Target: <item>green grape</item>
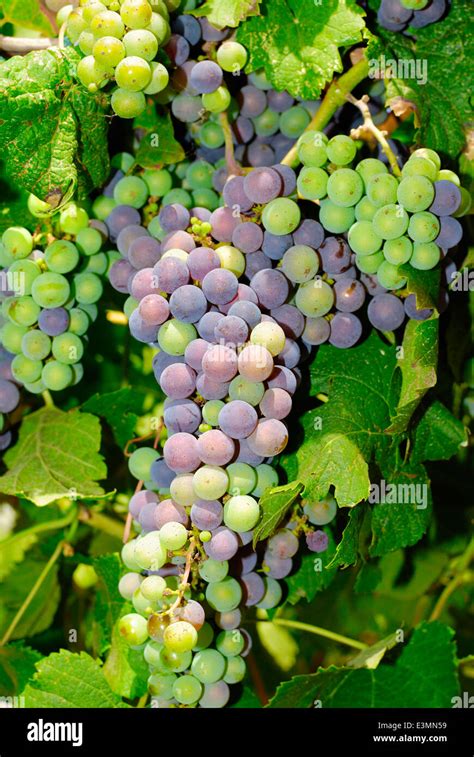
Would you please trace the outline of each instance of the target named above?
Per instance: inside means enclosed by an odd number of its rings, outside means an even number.
[[[366,186],[371,178],[379,174],[387,174],[388,172],[387,166],[379,160],[371,158],[367,158],[359,162],[355,170],[360,174],[365,186]]]
[[[262,214],[262,222],[266,230],[275,235],[280,236],[293,232],[298,227],[301,217],[301,212],[299,207],[296,202],[288,198],[277,198],[270,201],[265,207]]]
[[[242,597],[242,590],[237,580],[231,577],[227,577],[219,582],[214,582],[209,584],[206,589],[206,598],[211,607],[218,612],[228,612],[237,608],[241,601]]]
[[[139,572],[141,569],[134,556],[137,539],[133,539],[122,547],[121,554],[121,559],[126,568],[132,571]]]
[[[145,0],[125,0],[122,4],[120,10],[120,15],[123,22],[126,26],[132,29],[141,29],[147,26],[152,21],[152,9],[150,4]]]
[[[172,671],[176,673],[181,672],[189,668],[192,658],[192,653],[188,651],[181,653],[175,652],[165,647],[163,647],[160,653],[160,662],[161,666],[164,671]]]
[[[257,605],[258,608],[265,609],[271,609],[275,607],[280,603],[282,596],[282,589],[278,581],[268,576],[264,576],[263,579],[266,586],[266,590],[263,598]]]
[[[198,639],[197,631],[192,624],[186,621],[178,621],[170,624],[165,630],[163,637],[163,641],[166,648],[173,652],[182,653],[192,650]]]
[[[120,618],[118,625],[118,630],[123,639],[129,644],[134,646],[138,646],[144,643],[148,639],[147,623],[146,619],[137,613],[130,613]]]
[[[24,355],[31,360],[42,361],[50,354],[51,348],[51,340],[49,336],[38,329],[34,329],[27,332],[23,337],[21,347]]]
[[[90,303],[80,303],[81,309],[85,311],[89,317],[92,323],[93,322],[97,319],[98,314],[98,310],[97,306],[93,303],[89,304]]]
[[[189,210],[193,207],[193,202],[191,194],[187,190],[180,188],[175,188],[168,191],[162,200],[162,205],[166,205],[176,203],[181,204]]]
[[[158,51],[158,41],[153,33],[144,29],[133,30],[126,33],[123,40],[127,56],[137,56],[151,62],[155,57]]]
[[[401,181],[398,187],[397,198],[399,203],[408,211],[412,213],[422,211],[429,207],[433,201],[434,197],[434,188],[432,182],[424,176],[408,176]]]
[[[311,130],[302,134],[297,143],[297,151],[298,157],[304,166],[315,167],[321,167],[327,163],[327,155],[326,146],[328,142],[328,138],[323,132]]]
[[[357,150],[355,142],[351,138],[344,135],[336,135],[327,143],[327,156],[329,161],[339,166],[349,164],[354,160]]]
[[[10,227],[3,232],[2,239],[2,243],[6,251],[11,257],[12,260],[22,259],[28,257],[31,253],[33,249],[33,239],[30,233],[26,228],[20,227]]]
[[[258,521],[260,516],[260,508],[258,502],[252,497],[247,495],[232,496],[225,504],[224,509],[224,522],[227,527],[239,533],[249,531],[254,528]]]
[[[312,318],[322,316],[330,311],[334,303],[334,296],[332,287],[321,279],[319,278],[303,284],[299,287],[295,297],[295,303],[298,309],[305,315]]]
[[[376,234],[386,240],[396,239],[401,236],[407,231],[409,220],[408,214],[402,206],[394,204],[389,204],[378,209],[372,220],[373,228]]]
[[[221,147],[225,141],[224,133],[222,127],[218,124],[211,121],[208,121],[199,128],[198,135],[200,142],[206,147],[212,149]]]
[[[328,176],[327,172],[321,168],[308,166],[303,168],[301,170],[297,180],[297,187],[298,191],[303,198],[312,200],[321,199],[326,196],[327,192]]]
[[[83,9],[74,9],[68,17],[67,21],[66,32],[67,35],[73,44],[76,44],[79,38],[80,34],[88,28],[88,23],[83,16]]]
[[[358,221],[364,220],[371,221],[377,211],[377,207],[371,202],[367,196],[363,196],[360,200],[355,207],[355,220]]]
[[[150,66],[148,62],[137,56],[127,56],[118,64],[115,70],[115,78],[119,87],[132,92],[137,92],[145,89],[150,84],[152,75]]]
[[[167,554],[161,543],[158,531],[151,531],[137,539],[134,548],[134,558],[142,570],[158,570],[167,562]]]
[[[11,365],[11,371],[14,379],[20,383],[37,381],[41,377],[43,366],[42,360],[33,360],[23,354],[18,354],[13,359]]]
[[[446,180],[450,181],[460,188],[460,180],[458,176],[452,171],[448,169],[443,169],[438,172],[436,181],[442,180]]]
[[[127,119],[134,118],[141,114],[145,110],[146,104],[146,100],[145,95],[141,92],[131,92],[125,89],[117,88],[112,94],[111,101],[111,105],[114,111],[119,117]]]
[[[220,203],[218,194],[211,189],[201,188],[192,191],[193,207],[203,207],[212,211],[218,208]],[[206,226],[201,225],[201,229],[206,228]],[[212,229],[208,223],[209,227],[208,232]]]
[[[204,465],[195,472],[193,476],[193,487],[195,495],[200,499],[211,500],[220,499],[227,492],[229,481],[227,471],[218,466],[208,465]]]
[[[173,696],[180,704],[189,705],[196,703],[201,697],[203,690],[202,684],[192,675],[182,675],[174,682],[173,689]]]
[[[123,37],[125,30],[124,24],[119,14],[113,11],[107,10],[95,15],[91,22],[90,27],[93,34],[96,38],[111,37],[119,39]]]
[[[167,86],[169,82],[169,73],[162,63],[152,61],[150,62],[151,74],[151,79],[149,83],[143,91],[145,94],[152,95],[156,94],[164,90]]]
[[[253,328],[250,337],[250,342],[264,346],[270,353],[274,357],[284,350],[286,340],[284,331],[278,324],[268,321],[262,321]],[[314,259],[300,253],[301,257],[300,259],[305,267],[303,270],[307,270],[310,265],[312,270],[315,266]],[[291,271],[292,276],[294,277],[296,264],[294,260],[289,262],[287,259],[287,269],[293,267]],[[282,269],[291,281],[298,280],[289,276],[284,265]],[[316,265],[320,264],[315,252],[310,248],[306,248],[311,251],[316,259]],[[299,268],[300,280],[301,281],[304,272]],[[299,245],[289,250],[304,247],[303,245]],[[308,276],[304,280],[308,280]]]
[[[290,108],[286,111],[280,114],[279,119],[279,128],[282,134],[287,137],[293,139],[300,137],[310,123],[311,117],[305,108],[299,105]]]
[[[255,406],[259,404],[264,394],[265,390],[264,384],[260,382],[250,382],[243,376],[238,375],[229,383],[228,393],[231,400],[241,400]],[[203,418],[204,416],[204,410],[206,406],[203,407]],[[218,423],[210,425],[218,425]]]
[[[27,327],[21,326],[14,323],[6,323],[0,330],[0,338],[2,344],[7,351],[13,354],[19,354],[22,350],[22,340],[24,336],[28,331]]]
[[[408,234],[413,241],[421,243],[426,243],[434,241],[438,235],[440,230],[440,224],[438,218],[433,214],[426,211],[415,213],[411,216],[408,228]]]
[[[244,679],[246,672],[246,665],[244,659],[240,656],[235,656],[227,659],[226,671],[223,680],[229,684],[235,684],[240,682]]]
[[[411,156],[409,160],[405,164],[402,169],[402,177],[405,178],[409,176],[417,176],[419,175],[424,176],[433,182],[437,179],[438,169],[437,165],[427,157],[415,156]]]
[[[41,378],[34,382],[24,382],[24,386],[27,391],[33,394],[40,394],[44,392],[47,388]]]
[[[84,87],[88,88],[90,92],[95,92],[107,84],[109,75],[107,71],[102,67],[92,55],[88,55],[80,60],[77,66],[77,76]]]
[[[227,576],[229,567],[227,561],[217,561],[209,558],[199,564],[199,574],[205,581],[209,583],[222,581]]]
[[[212,113],[220,113],[228,109],[231,101],[231,96],[226,86],[220,86],[214,92],[202,95],[202,104],[205,109]]]
[[[31,214],[36,217],[40,217],[49,216],[52,209],[50,204],[41,200],[33,194],[30,194],[27,203],[28,209]]]
[[[263,90],[267,90],[273,88],[270,82],[267,78],[263,69],[252,73],[249,77],[250,83],[259,89]]]
[[[387,289],[392,290],[398,289],[402,287],[406,284],[406,277],[404,277],[398,272],[398,267],[386,260],[384,260],[379,267],[377,271],[377,277],[380,285]]]
[[[218,421],[219,411],[223,408],[225,403],[220,400],[210,400],[205,403],[202,408],[202,417],[206,424],[208,424],[212,427],[215,427],[219,425]],[[231,399],[237,399],[237,397],[232,397],[230,394],[230,385],[229,387],[229,395]],[[251,385],[255,387],[255,384]],[[263,384],[262,387],[263,390]],[[263,397],[263,391],[262,394]]]
[[[320,204],[320,208],[319,221],[328,232],[335,233],[342,233],[348,231],[354,222],[355,216],[354,207],[343,207],[335,205],[330,199],[323,199]]]
[[[92,33],[88,30],[82,32],[79,37],[78,41],[78,45],[82,53],[86,56],[91,56],[96,39]],[[81,74],[80,79],[82,83],[86,86],[90,83],[90,81],[86,83],[82,78],[83,74]]]
[[[237,629],[233,630],[225,630],[219,633],[216,639],[216,647],[219,652],[227,658],[230,658],[241,654],[245,646],[245,640],[243,634]]]
[[[457,211],[452,215],[456,218],[461,217],[467,214],[471,208],[472,202],[471,194],[463,187],[459,187],[461,194],[461,202],[459,207]]]
[[[159,328],[158,335],[158,343],[161,349],[171,355],[179,356],[184,354],[187,345],[197,337],[197,333],[195,327],[191,324],[184,323],[175,319],[170,319]]]
[[[382,238],[375,230],[371,222],[367,221],[358,221],[351,226],[348,235],[348,241],[351,248],[356,254],[363,255],[368,255],[377,252],[381,249],[383,242]]]
[[[70,204],[61,211],[59,220],[59,224],[62,231],[67,234],[75,235],[82,229],[88,226],[89,220],[89,216],[85,210],[74,204]]]
[[[158,455],[157,451],[150,447],[140,447],[132,453],[128,460],[128,466],[131,474],[138,480],[150,480],[150,469],[153,462],[157,459]]]
[[[399,185],[397,179],[390,174],[386,173],[387,174],[377,174],[369,179],[366,186],[366,192],[371,202],[379,208],[388,204],[393,204],[397,202],[397,192]]]
[[[279,114],[267,108],[262,114],[252,119],[254,124],[256,134],[259,136],[272,136],[279,130]]]
[[[405,8],[418,11],[424,9],[428,4],[430,0],[400,0],[401,5]]]
[[[81,253],[88,256],[98,253],[102,246],[102,236],[98,230],[92,227],[88,227],[80,230],[76,237],[76,244]]]
[[[225,41],[218,47],[216,56],[217,58],[217,62],[225,72],[237,73],[243,69],[247,61],[247,52],[244,46],[237,42],[233,41]]]
[[[135,166],[135,159],[134,155],[125,151],[123,151],[114,155],[111,160],[111,165],[115,168],[119,170],[124,173],[130,173]]]
[[[102,3],[95,0],[92,0],[86,4],[82,3],[85,7],[81,8],[84,20],[87,22],[88,26],[92,21],[95,15],[102,12],[106,11],[107,9],[106,5]]]
[[[167,549],[173,551],[181,549],[188,539],[188,534],[185,526],[178,522],[169,522],[164,524],[160,530],[160,537],[162,545]]]
[[[77,265],[79,261],[79,254],[78,250],[74,244],[66,240],[60,240],[58,239],[48,245],[45,251],[45,260],[49,270],[55,273],[64,274],[73,270]]]
[[[241,277],[245,270],[246,264],[245,257],[241,251],[230,245],[223,245],[216,248],[216,252],[220,260],[221,267],[232,272],[239,278]]]
[[[139,304],[137,300],[130,296],[126,300],[123,305],[123,311],[127,318],[129,319],[132,313],[136,308]]]
[[[441,258],[440,248],[433,241],[424,243],[420,242],[415,242],[413,246],[413,253],[410,260],[410,264],[417,270],[429,270],[435,267]]]
[[[384,255],[382,251],[368,255],[356,255],[356,265],[359,270],[364,273],[369,274],[375,274],[381,264],[385,260]]]
[[[270,465],[263,463],[256,467],[255,471],[257,475],[257,484],[251,493],[256,497],[261,497],[267,489],[274,487],[278,485],[278,472]]]
[[[53,338],[52,347],[52,352],[53,356],[58,362],[70,365],[79,362],[83,356],[84,350],[83,344],[79,336],[69,332],[65,332]]]
[[[151,20],[146,28],[154,34],[158,41],[159,45],[164,45],[169,39],[171,35],[171,31],[168,19],[157,13],[153,12]]]
[[[167,587],[166,582],[161,576],[150,575],[143,579],[142,583],[140,585],[140,589],[144,597],[151,601],[156,601],[161,599],[164,591]]]
[[[147,185],[149,194],[154,197],[161,197],[167,193],[172,187],[172,178],[170,173],[165,168],[160,170],[147,170],[143,173],[142,178]]]
[[[191,189],[207,188],[211,189],[213,185],[212,181],[214,170],[214,166],[203,160],[197,160],[189,165],[186,170],[185,179]]]
[[[184,506],[191,506],[195,500],[193,485],[193,473],[188,474],[179,474],[173,479],[170,485],[170,497],[176,502]]]
[[[430,161],[434,163],[438,171],[440,170],[441,166],[441,160],[437,152],[429,148],[419,148],[412,153],[411,158],[418,157],[429,159]]]
[[[14,323],[21,326],[31,326],[37,322],[40,311],[40,307],[34,300],[32,296],[26,295],[22,296],[9,298],[6,302],[7,317]]]
[[[3,244],[0,243],[0,268],[8,268],[14,260],[13,256],[7,251]]]
[[[364,189],[362,180],[357,172],[348,168],[342,168],[333,172],[329,178],[327,184],[327,193],[331,201],[338,206],[345,207],[355,206],[362,196]]]
[[[22,259],[14,262],[9,266],[8,273],[8,279],[12,279],[13,282],[12,287],[13,291],[17,291],[27,295],[31,294],[32,285],[34,281],[40,274],[40,269],[38,265],[35,261],[27,259]],[[17,281],[19,284],[17,287]]]
[[[132,599],[132,603],[135,611],[147,617],[152,610],[156,610],[157,608],[156,604],[154,605],[146,598],[142,594],[140,588],[137,588],[133,595]]]
[[[84,369],[82,364],[80,363],[76,363],[71,366],[73,373],[73,380],[72,385],[74,386],[78,384],[82,379],[84,374]]]
[[[206,684],[214,683],[221,679],[225,673],[226,663],[226,659],[219,651],[212,649],[206,649],[197,653],[194,657],[191,668],[192,673],[201,683]],[[212,584],[209,586],[216,586],[216,584]]]
[[[175,674],[171,673],[166,675],[160,674],[154,674],[150,675],[147,681],[148,692],[153,696],[156,696],[165,699],[169,699],[173,698],[173,689],[174,683],[178,680]],[[150,644],[148,644],[145,651]],[[144,656],[146,660],[145,653]]]
[[[74,294],[76,299],[79,304],[92,304],[99,300],[103,291],[103,287],[101,279],[96,275],[92,273],[82,273],[74,277]]]
[[[102,195],[97,197],[93,203],[92,208],[93,213],[96,218],[102,221],[105,221],[113,209],[117,205],[114,199]]]
[[[386,260],[394,265],[402,265],[410,260],[413,250],[413,246],[411,241],[407,236],[403,236],[396,239],[386,241],[383,247],[383,254]]]
[[[114,69],[126,55],[124,44],[118,38],[111,36],[105,36],[95,41],[92,50],[92,55],[102,69]]]
[[[96,273],[94,274],[102,275],[106,273],[108,269],[108,259],[106,253],[99,253],[90,256],[87,261],[84,272]]]
[[[69,327],[69,331],[78,336],[83,336],[88,330],[90,324],[90,320],[87,314],[80,308],[72,308],[69,313],[70,319]]]
[[[234,462],[227,466],[226,470],[229,481],[227,491],[233,496],[246,495],[253,491],[257,483],[257,475],[255,469],[246,463]]]

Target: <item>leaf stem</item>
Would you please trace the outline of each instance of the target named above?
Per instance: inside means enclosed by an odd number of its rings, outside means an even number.
[[[51,569],[61,554],[65,545],[65,540],[60,540],[50,558],[33,586],[13,619],[0,642],[0,646],[6,645],[26,611],[36,595]]]
[[[121,540],[123,532],[123,522],[117,521],[102,513],[83,509],[79,515],[79,520],[84,523],[93,528],[101,531],[117,538]]]
[[[270,622],[274,624],[296,629],[324,637],[359,650],[365,650],[368,645],[324,628],[298,621],[280,618],[274,618],[273,620],[265,621],[258,620],[257,622]]]
[[[11,37],[3,35],[0,35],[0,49],[13,55],[24,55],[36,50],[42,50],[58,46],[58,40],[54,38],[33,38]]]
[[[456,573],[449,583],[445,587],[438,599],[432,611],[429,619],[430,621],[437,620],[440,616],[448,600],[457,588],[466,582],[465,573],[469,567],[470,563],[474,560],[474,539],[473,537],[462,555],[458,558],[456,568]]]
[[[42,393],[42,396],[46,407],[55,407],[55,404],[51,394],[49,390],[45,389]]]
[[[7,548],[14,542],[23,538],[26,536],[36,534],[45,531],[54,530],[66,527],[72,523],[77,513],[77,507],[73,504],[65,517],[60,518],[35,525],[17,532],[7,539],[1,542],[2,549]]]
[[[400,177],[401,171],[396,158],[386,138],[386,132],[381,131],[374,123],[368,105],[369,98],[368,95],[364,95],[358,100],[348,93],[346,95],[346,100],[359,109],[363,117],[363,124],[357,128],[351,130],[351,137],[358,140],[365,131],[372,134],[380,145],[384,153],[387,157],[394,175]]]
[[[225,158],[229,174],[236,175],[242,175],[245,173],[235,160],[234,151],[234,147],[231,128],[228,118],[227,112],[223,111],[219,116],[219,121],[224,133],[225,143]]]
[[[333,80],[326,92],[319,108],[305,131],[312,130],[321,130],[327,125],[338,108],[344,104],[346,100],[346,95],[354,89],[368,74],[368,61],[364,58],[359,61],[338,79]],[[300,161],[298,157],[296,143],[280,163],[293,167],[299,166]]]

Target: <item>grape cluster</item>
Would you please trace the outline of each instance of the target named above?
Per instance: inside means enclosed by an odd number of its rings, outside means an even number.
[[[446,13],[449,7],[449,0],[382,0],[377,16],[378,22],[385,28],[391,31],[396,32],[403,31],[409,27],[416,29],[422,28],[440,20]]]
[[[11,432],[8,428],[8,415],[16,409],[20,401],[20,393],[14,381],[11,369],[11,365],[13,356],[9,353],[0,344],[0,451],[6,450],[10,445],[12,440],[12,436]],[[3,319],[0,315],[0,325]]]
[[[113,82],[117,85],[112,92],[111,103],[113,111],[122,118],[134,118],[142,113],[146,105],[146,95],[155,95],[167,87],[169,79],[168,71],[163,64],[155,60],[160,46],[164,46],[171,36],[168,7],[163,0],[153,0],[152,4],[146,0],[85,0],[80,7],[59,12],[60,16],[66,15],[66,34],[71,41],[84,55],[76,68],[79,81],[93,93]]]
[[[96,220],[90,220],[86,211],[72,203],[59,213],[57,236],[45,233],[37,239],[24,227],[9,227],[2,235],[0,246],[0,258],[2,285],[2,325],[0,331],[0,344],[7,354],[12,379],[32,393],[40,393],[48,389],[58,391],[79,382],[83,374],[81,361],[87,332],[98,311],[96,304],[103,292],[102,276],[107,272],[111,260],[101,249],[107,236],[106,225]],[[5,401],[9,406],[18,390],[3,388],[9,393]],[[34,202],[29,206],[34,210]]]

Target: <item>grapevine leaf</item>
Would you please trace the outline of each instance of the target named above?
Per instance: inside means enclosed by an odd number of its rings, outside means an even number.
[[[289,484],[273,488],[265,492],[259,501],[260,508],[262,513],[261,519],[254,530],[253,541],[254,548],[258,541],[265,539],[275,531],[282,520],[303,489],[303,485],[299,482],[293,482]]]
[[[341,540],[338,544],[333,557],[328,566],[330,568],[339,566],[345,568],[353,564],[357,563],[359,552],[359,534],[364,515],[364,506],[360,505],[349,510],[347,524],[344,529]]]
[[[472,116],[472,108],[470,98],[470,87],[466,85],[466,71],[470,71],[470,63],[474,55],[474,37],[471,24],[467,21],[471,16],[472,5],[470,0],[454,0],[445,19],[416,31],[416,42],[410,37],[378,27],[378,38],[373,38],[368,55],[372,66],[381,62],[396,59],[403,67],[402,72],[398,68],[396,78],[387,78],[387,103],[396,106],[398,98],[413,103],[416,109],[417,138],[419,143],[453,157],[457,156],[465,144],[465,129]]]
[[[182,161],[185,156],[183,148],[175,138],[173,124],[169,112],[156,107],[153,103],[148,105],[145,111],[134,120],[134,128],[140,130],[142,137],[136,155],[136,161],[142,168],[155,168]]]
[[[110,638],[116,621],[122,613],[124,605],[124,600],[118,590],[118,585],[122,572],[121,562],[118,554],[101,555],[93,561],[93,566],[100,579],[96,590],[94,607],[93,611],[94,623],[91,642],[97,650],[99,655],[104,655],[110,647]]]
[[[240,697],[236,703],[229,706],[232,708],[251,708],[253,709],[262,707],[260,701],[252,689],[244,685],[242,693]]]
[[[21,225],[30,229],[34,229],[34,219],[27,208],[28,193],[22,190],[20,187],[13,185],[12,181],[4,176],[3,166],[2,168],[0,178],[0,236],[8,227],[16,225]]]
[[[119,633],[117,625],[115,625],[112,635],[111,646],[103,669],[103,673],[112,691],[120,696],[132,699],[143,695],[147,689],[147,680],[149,676],[148,666],[143,656],[143,650],[132,649]]]
[[[356,707],[361,708],[439,708],[452,706],[452,698],[459,693],[456,653],[453,630],[440,622],[425,622],[417,627],[395,664],[381,664],[375,669],[341,667],[331,666],[325,669],[321,668],[314,674],[297,676],[279,686],[268,706],[272,708],[306,708],[314,706],[316,701],[324,708]]]
[[[311,602],[319,591],[321,591],[329,586],[337,571],[337,567],[329,567],[335,552],[335,543],[330,529],[323,529],[327,534],[329,538],[329,542],[326,551],[320,554],[309,553],[303,555],[299,566],[289,577],[285,579],[288,589],[287,603],[294,605],[303,598]]]
[[[456,418],[440,402],[435,401],[426,410],[414,429],[413,436],[413,445],[410,458],[414,462],[421,462],[427,460],[447,460],[454,456],[460,447],[467,443],[467,430],[463,423]]]
[[[405,431],[415,410],[428,390],[435,385],[437,380],[436,369],[438,353],[438,319],[423,321],[409,320],[406,327],[402,345],[403,353],[399,360],[402,376],[402,386],[396,414],[388,431],[398,433]]]
[[[355,657],[348,662],[347,667],[360,668],[376,669],[387,651],[395,647],[403,638],[398,628],[397,630],[385,638],[363,650]]]
[[[339,48],[352,45],[361,41],[364,27],[363,11],[354,0],[327,0],[319,5],[312,0],[263,0],[261,15],[249,19],[240,25],[236,39],[247,48],[249,53],[248,71],[264,68],[267,77],[277,90],[286,90],[295,97],[306,99],[316,99],[326,84],[331,81],[335,72],[341,72],[343,68]]]
[[[32,588],[46,564],[46,560],[40,556],[29,557],[17,565],[15,569],[5,580],[2,584],[2,603],[0,607],[0,636],[3,635]],[[60,596],[60,589],[58,581],[58,568],[55,564],[48,573],[34,597],[28,606],[28,610],[16,626],[11,638],[16,639],[34,635],[48,628],[51,624],[58,607]]]
[[[123,388],[114,392],[102,394],[96,393],[86,401],[82,407],[83,410],[103,417],[111,427],[118,445],[123,448],[129,440],[134,437],[136,424],[143,407],[143,395],[129,388]]]
[[[42,10],[41,6],[37,0],[2,0],[0,11],[1,15],[0,24],[10,23],[27,29],[39,32],[45,35],[53,35],[54,31],[52,26],[46,14]]]
[[[429,271],[421,271],[414,268],[408,263],[398,269],[407,279],[407,284],[406,286],[407,292],[415,294],[416,300],[416,306],[418,309],[429,308],[433,309],[437,312],[439,296],[440,270],[435,268]]]
[[[0,134],[6,171],[20,186],[56,207],[70,197],[76,187],[81,197],[105,181],[109,170],[107,143],[107,118],[108,99],[103,93],[91,94],[75,81],[75,69],[80,57],[74,49],[70,47],[63,50],[52,48],[14,57],[0,65]]]
[[[304,414],[302,421],[304,438],[297,451],[282,455],[282,464],[287,472],[289,480],[301,480],[305,486],[304,497],[320,499],[325,496],[332,485],[335,489],[335,496],[340,506],[351,506],[368,497],[370,484],[368,465],[376,449],[386,451],[392,440],[385,430],[390,422],[392,408],[395,404],[392,394],[392,378],[395,366],[395,349],[384,344],[377,334],[373,333],[364,343],[347,352],[328,345],[321,345],[311,366],[312,394],[325,393],[330,397],[324,405]]]
[[[200,8],[191,11],[192,15],[199,17],[206,17],[213,26],[219,29],[226,27],[236,27],[243,21],[250,16],[258,16],[259,10],[260,0],[206,0]]]
[[[278,667],[285,672],[290,671],[294,666],[298,658],[299,648],[294,637],[286,628],[271,622],[266,621],[264,622],[257,622],[257,631],[260,642],[265,650],[272,658]]]
[[[0,478],[0,491],[6,494],[25,497],[39,506],[44,506],[62,497],[95,498],[103,495],[104,491],[96,482],[106,476],[107,470],[102,458],[98,452],[101,438],[99,419],[91,415],[76,411],[64,412],[56,408],[44,408],[24,418],[17,444],[7,452],[4,459],[9,470]]]
[[[38,537],[33,533],[25,533],[19,532],[5,540],[0,542],[1,546],[0,553],[0,583],[5,577],[10,574],[17,564],[22,561],[28,549],[36,543]]]
[[[35,650],[27,646],[22,642],[16,642],[0,647],[0,692],[2,696],[17,696],[22,692],[28,681],[32,677],[35,672],[35,665],[41,658],[41,654]]]
[[[59,653],[53,653],[46,657],[37,664],[37,671],[31,682],[27,685],[23,693],[25,698],[25,706],[31,708],[124,708],[128,707],[109,687],[99,663],[87,654],[83,652],[76,654],[62,649]]]

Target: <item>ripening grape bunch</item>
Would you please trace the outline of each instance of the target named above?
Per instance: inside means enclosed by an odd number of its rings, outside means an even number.
[[[450,0],[382,0],[377,15],[378,22],[385,28],[393,32],[398,32],[403,31],[409,28],[414,29],[419,29],[441,20],[445,16],[449,10],[450,4]]]
[[[101,3],[94,0],[83,0],[78,8],[59,11],[59,22],[66,19],[66,35],[84,56],[78,64],[77,75],[80,82],[91,92],[96,92],[112,82],[116,85],[111,94],[111,108],[121,118],[135,118],[146,108],[146,95],[155,95],[167,87],[169,77],[167,69],[161,62],[155,60],[159,49],[170,39],[169,9],[163,0],[105,0]]]
[[[98,312],[97,303],[103,292],[102,280],[109,267],[109,258],[102,248],[107,237],[107,227],[99,221],[91,220],[83,208],[71,203],[60,212],[56,222],[57,234],[41,233],[36,238],[24,227],[10,227],[3,232],[0,244],[0,257],[2,288],[0,343],[2,351],[1,364],[9,383],[2,381],[0,407],[2,413],[10,412],[18,403],[17,384],[36,394],[49,390],[59,391],[79,383],[83,374],[82,360],[90,324],[96,319]],[[35,204],[30,202],[30,207],[34,210]]]
[[[15,383],[11,369],[11,364],[14,356],[6,350],[0,343],[0,451],[4,451],[10,446],[12,439],[12,435],[9,427],[9,420],[8,416],[17,408],[20,402],[20,391]],[[0,315],[0,324],[2,324],[4,319]]]

